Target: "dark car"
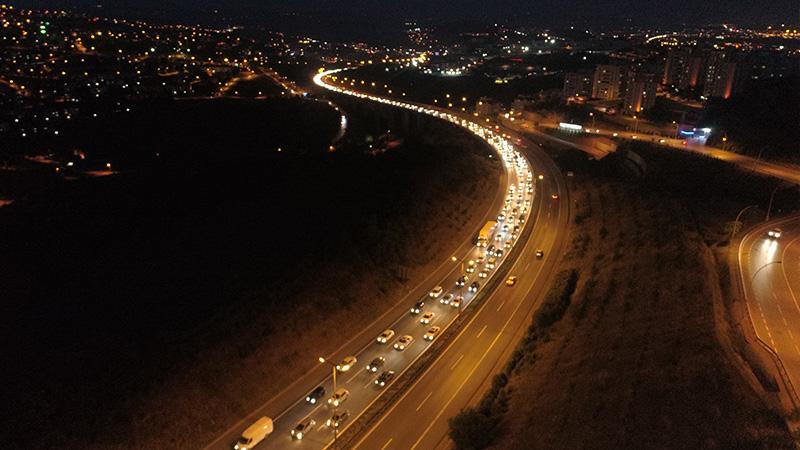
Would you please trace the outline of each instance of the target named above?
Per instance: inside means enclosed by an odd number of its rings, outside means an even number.
[[[315,404],[323,397],[324,397],[326,391],[325,391],[324,387],[320,386],[319,386],[310,393],[306,398],[306,402],[311,404]]]
[[[410,310],[412,314],[419,314],[422,310],[425,304],[424,301],[420,301],[416,303],[415,304]]]
[[[480,286],[478,282],[473,282],[469,287],[469,292],[477,292]]]
[[[467,278],[466,276],[461,276],[458,280],[457,279],[456,286],[460,287],[465,285],[467,280]]]
[[[389,383],[394,377],[395,376],[395,372],[391,370],[387,370],[389,371],[385,371],[373,382],[377,385],[382,387]]]
[[[366,366],[366,370],[369,372],[377,372],[379,368],[383,366],[385,362],[385,358],[381,356],[379,356],[375,358]]]
[[[326,425],[329,427],[338,428],[342,424],[348,419],[350,415],[349,410],[345,410],[335,413],[331,418],[327,420]]]

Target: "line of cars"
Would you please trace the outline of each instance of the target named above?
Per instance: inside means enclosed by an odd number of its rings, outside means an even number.
[[[485,140],[499,152],[508,168],[515,169],[518,177],[517,184],[510,187],[505,203],[497,221],[500,225],[492,228],[493,235],[490,247],[484,252],[477,248],[477,255],[470,260],[452,292],[448,292],[440,285],[429,291],[428,298],[420,300],[411,307],[410,314],[419,316],[418,323],[426,328],[421,340],[431,342],[439,336],[443,329],[435,320],[445,320],[468,303],[475,296],[465,296],[464,289],[470,294],[476,294],[481,286],[481,280],[487,279],[502,260],[517,238],[530,208],[533,192],[532,175],[526,161],[505,138],[488,128],[451,114],[423,106],[386,99],[346,90],[324,82],[323,78],[341,71],[341,69],[321,73],[314,77],[314,83],[331,90],[416,111],[447,120],[462,126]],[[337,408],[350,399],[350,391],[345,387],[338,387],[326,403],[333,408],[333,413],[323,424],[329,428],[338,429],[350,419],[350,410]],[[370,383],[379,388],[387,387],[396,376],[399,368],[389,369],[388,354],[384,353],[373,358],[364,368],[369,375],[381,373]],[[262,418],[247,429],[235,448],[239,450],[248,450],[272,431],[272,419]],[[377,345],[389,345],[397,352],[404,352],[415,343],[414,333],[404,334],[398,337],[393,329],[387,329],[376,338]],[[317,421],[309,415],[297,423],[290,432],[292,439],[301,440],[317,427]],[[306,395],[305,404],[313,406],[323,403],[326,393],[325,387],[321,384]],[[353,355],[344,358],[335,368],[338,373],[350,372],[358,363],[357,357]],[[430,304],[426,310],[426,300],[436,301],[441,305],[437,313]],[[268,432],[264,420],[269,420]],[[251,438],[243,436],[249,433]]]

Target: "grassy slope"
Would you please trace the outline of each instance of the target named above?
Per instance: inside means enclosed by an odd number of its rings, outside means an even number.
[[[779,416],[768,409],[730,363],[715,339],[713,297],[718,289],[713,262],[706,240],[713,237],[712,224],[721,229],[721,211],[728,213],[732,202],[745,201],[736,189],[723,192],[729,170],[714,162],[683,159],[641,149],[650,166],[651,176],[643,182],[627,181],[600,163],[561,162],[576,171],[576,223],[573,230],[573,243],[561,265],[580,270],[581,279],[566,315],[523,361],[509,381],[510,399],[495,448],[792,448],[787,431]],[[695,177],[705,172],[718,175],[717,179]],[[739,174],[740,183],[754,180]]]

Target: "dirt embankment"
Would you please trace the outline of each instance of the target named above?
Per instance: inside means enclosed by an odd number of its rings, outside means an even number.
[[[209,164],[198,160],[205,152],[197,152],[190,172],[169,171],[85,181],[38,195],[35,203],[14,205],[0,217],[17,238],[0,241],[3,261],[19,261],[2,279],[14,280],[14,299],[6,299],[9,340],[4,341],[3,353],[16,362],[13,373],[8,373],[11,410],[0,429],[4,449],[29,444],[54,448],[200,448],[317,364],[316,356],[334,351],[365,323],[384,312],[426,270],[449,256],[458,244],[474,233],[498,186],[500,166],[479,139],[432,119],[404,137],[404,145],[375,157],[366,154],[365,136],[387,127],[373,118],[351,117],[351,134],[335,153],[277,152],[269,140],[262,146],[270,151],[236,154],[234,145],[224,147]],[[204,149],[202,128],[190,145]],[[242,132],[256,149],[262,141]]]
[[[499,401],[490,407],[501,419],[488,423],[496,437],[490,448],[604,448],[794,448],[783,418],[741,374],[716,334],[724,318],[714,312],[721,292],[711,246],[723,238],[725,219],[739,202],[747,202],[746,186],[726,189],[726,182],[746,183],[755,181],[750,175],[731,173],[722,163],[638,148],[648,163],[649,174],[642,180],[631,180],[622,175],[613,159],[589,162],[563,153],[559,164],[576,174],[570,181],[576,206],[571,245],[562,260],[562,270],[578,270],[579,281],[562,320],[536,334],[508,379],[500,380]]]

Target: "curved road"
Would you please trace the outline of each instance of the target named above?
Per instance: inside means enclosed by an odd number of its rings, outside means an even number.
[[[796,396],[800,385],[800,215],[789,218],[764,223],[753,229],[742,239],[739,249],[739,263],[748,309],[758,337],[776,352],[785,369]],[[779,227],[782,231],[780,238],[776,239],[769,238],[767,232]]]
[[[400,374],[431,345],[421,337],[429,327],[419,323],[420,316],[410,314],[407,308],[421,297],[426,299],[424,312],[435,312],[434,324],[447,328],[460,311],[428,297],[426,291],[438,283],[445,288],[445,293],[464,294],[465,306],[476,295],[454,285],[461,274],[461,265],[451,262],[443,264],[425,281],[430,283],[422,292],[418,289],[410,293],[395,307],[380,317],[328,359],[337,361],[346,354],[355,354],[359,361],[354,368],[338,376],[338,387],[346,387],[351,395],[340,408],[351,411],[350,423],[376,399],[382,390],[376,387],[373,382],[377,375],[366,372],[363,366],[378,355],[386,357],[386,365],[380,370],[391,369]],[[288,387],[276,398],[250,414],[211,443],[207,448],[229,448],[244,428],[258,417],[265,415],[275,417],[275,431],[257,448],[323,448],[333,441],[333,430],[323,424],[334,412],[325,402],[333,390],[329,369],[321,365],[315,370],[316,378],[310,375]],[[518,153],[507,140],[491,131],[455,116],[416,105],[404,104],[381,99],[382,103],[389,103],[439,117],[461,125],[486,140],[503,156],[505,172],[502,182],[504,187],[492,207],[495,215],[508,202],[519,207],[530,205],[527,221],[507,220],[502,223],[523,228],[530,225],[532,212],[536,211],[536,222],[550,216],[550,212],[543,212],[543,206],[551,205],[546,211],[558,210],[559,201],[542,201],[543,195],[536,194],[537,186],[549,186],[558,175],[551,176],[552,165],[545,170],[536,168],[547,174],[543,182],[537,182],[526,159]],[[512,323],[524,328],[528,321],[525,313],[530,310],[514,299],[531,290],[534,277],[520,273],[518,287],[511,289],[503,287],[498,290],[509,303],[505,311],[515,311],[509,317],[518,319]],[[288,432],[304,417],[314,418],[318,426],[301,441],[292,440]],[[319,384],[327,390],[321,404],[311,405],[303,401],[306,394]],[[455,254],[464,261],[476,258],[480,250],[466,241]],[[411,346],[403,352],[392,350],[391,345],[402,334],[411,334],[415,339]],[[375,336],[387,326],[398,332],[389,343],[384,345],[375,343]],[[543,260],[536,260],[529,245],[523,255],[529,259],[528,264],[520,269],[527,271],[532,264],[542,267],[549,255]],[[497,269],[489,270],[485,258],[467,282],[477,281],[483,285],[486,279],[475,276],[484,268],[492,275]],[[507,241],[512,245],[509,233],[500,233],[494,243],[500,248]],[[483,330],[480,335],[494,336],[498,330]],[[506,345],[493,345],[488,349],[509,350]],[[504,262],[507,256],[498,258],[498,266]],[[508,322],[502,330],[512,330]],[[503,337],[512,338],[514,333],[507,333]],[[542,246],[548,253],[551,246]],[[476,318],[487,309],[485,305]],[[479,358],[488,363],[491,358]],[[512,185],[515,190],[514,194],[509,190]],[[342,351],[346,346],[351,352]],[[467,329],[475,323],[474,318]],[[536,274],[543,273],[540,267]],[[352,348],[361,348],[354,353]],[[547,200],[551,190],[547,189]],[[495,313],[494,317],[504,317]]]

